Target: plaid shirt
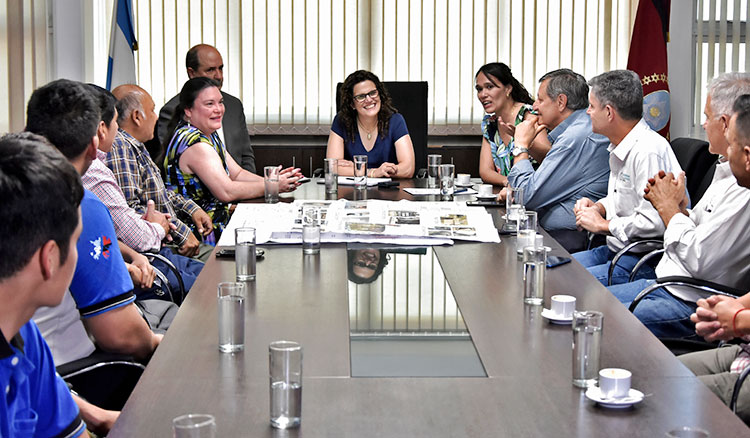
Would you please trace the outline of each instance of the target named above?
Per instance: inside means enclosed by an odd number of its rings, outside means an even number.
[[[157,224],[149,222],[129,206],[111,170],[104,164],[107,154],[97,149],[97,159],[93,161],[85,174],[81,176],[84,187],[94,193],[104,204],[110,212],[118,239],[135,250],[141,252],[153,249],[160,250],[161,242],[165,235],[164,229]]]
[[[151,158],[144,145],[122,129],[117,132],[111,152],[107,156],[106,164],[113,172],[130,206],[141,214],[145,213],[148,199],[154,201],[156,210],[172,216],[171,222],[176,225],[177,229],[171,232],[174,240],[178,245],[182,245],[187,239],[192,230],[181,220],[192,221],[192,215],[201,208],[193,201],[166,189],[159,170]]]

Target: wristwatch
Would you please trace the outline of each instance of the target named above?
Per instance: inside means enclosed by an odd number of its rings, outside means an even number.
[[[514,146],[511,152],[513,157],[517,157],[519,155],[523,153],[528,153],[528,148],[516,146]]]

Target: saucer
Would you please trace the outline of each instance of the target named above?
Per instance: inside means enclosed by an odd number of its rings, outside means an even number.
[[[470,182],[465,184],[460,184],[462,183],[455,182],[455,186],[458,187],[472,187],[474,184]]]
[[[492,200],[496,199],[497,195],[494,194],[490,195],[483,195],[477,194],[475,195],[478,200]]]
[[[644,394],[636,389],[631,388],[627,396],[620,398],[604,398],[599,387],[597,386],[593,386],[588,388],[585,394],[588,399],[593,401],[604,407],[608,408],[619,409],[626,408],[641,402],[644,398]]]
[[[567,318],[561,317],[556,313],[549,309],[543,308],[541,312],[541,316],[549,321],[550,323],[564,325],[568,325],[572,323],[572,316]]]

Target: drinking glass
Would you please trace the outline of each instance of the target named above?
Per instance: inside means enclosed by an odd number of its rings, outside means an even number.
[[[506,221],[510,222],[518,220],[519,212],[524,209],[523,196],[523,188],[513,188],[508,186],[505,188],[506,192]]]
[[[326,193],[337,193],[338,189],[338,159],[334,158],[326,158],[324,161],[324,167],[325,189]]]
[[[516,251],[520,257],[523,253],[523,249],[528,246],[535,246],[536,238],[537,212],[523,210],[518,212],[517,221],[517,232]]]
[[[572,323],[573,337],[573,358],[572,377],[573,385],[584,388],[595,386],[598,380],[603,322],[603,313],[596,311],[574,311]]]
[[[266,203],[279,203],[279,174],[280,170],[278,166],[265,166],[264,169],[265,200]]]
[[[454,191],[454,174],[455,168],[453,164],[441,164],[439,167],[440,189],[441,196],[444,198],[452,198]]]
[[[216,426],[215,419],[212,415],[204,414],[187,414],[176,417],[172,420],[173,428],[173,438],[215,438],[216,434]]]
[[[244,283],[229,282],[223,282],[218,284],[218,327],[219,349],[221,352],[230,353],[241,351],[244,349],[245,316],[244,305],[246,298],[246,291]]]
[[[256,279],[256,229],[251,227],[242,227],[235,229],[235,254],[236,276],[236,281],[251,281]]]
[[[427,156],[428,165],[427,172],[427,188],[438,188],[439,168],[442,162],[442,155],[432,154]]]
[[[367,163],[368,159],[366,155],[354,155],[354,185],[356,189],[365,189],[367,186]]]
[[[298,343],[290,341],[276,341],[269,345],[270,402],[270,421],[273,428],[284,429],[298,427],[301,421],[302,382],[302,348]]]

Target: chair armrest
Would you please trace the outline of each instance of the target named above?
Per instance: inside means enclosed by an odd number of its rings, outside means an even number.
[[[656,279],[656,283],[684,283],[691,286],[698,287],[706,287],[714,290],[718,294],[730,296],[736,298],[747,293],[748,291],[727,286],[717,283],[685,276],[668,276]]]
[[[736,298],[741,295],[743,291],[703,280],[679,276],[671,276],[657,279],[653,284],[647,287],[637,295],[629,307],[629,311],[633,312],[642,299],[657,289],[667,286],[677,286],[690,287],[700,294],[706,297],[714,295],[724,295],[732,298]],[[664,290],[669,293],[669,289]]]
[[[656,239],[646,239],[630,243],[620,250],[613,258],[610,264],[608,272],[608,286],[612,286],[612,276],[615,268],[620,259],[621,258],[628,253],[633,251],[637,249],[638,247],[643,246],[656,244],[663,245],[663,241]]]
[[[662,254],[666,251],[662,248],[651,251],[648,253],[639,260],[633,268],[629,277],[629,282],[634,281],[635,277],[641,268],[646,264],[652,259],[658,255]]]
[[[179,301],[176,301],[172,293],[170,285],[164,273],[160,273],[156,268],[154,268],[157,272],[157,276],[162,280],[165,286],[170,291],[170,300],[176,303],[180,303],[185,300],[186,293],[183,279],[181,273],[173,263],[166,257],[158,253],[152,252],[143,252],[142,254],[147,257],[149,261],[158,260],[165,264],[168,268],[175,276],[177,278],[179,290]]]

